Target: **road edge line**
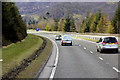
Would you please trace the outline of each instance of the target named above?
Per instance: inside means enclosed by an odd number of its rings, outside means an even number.
[[[52,70],[50,75],[49,80],[52,80],[54,77],[56,70],[58,62],[59,54],[59,49],[57,43],[51,39],[50,39],[55,45],[57,49],[56,57],[53,69]]]

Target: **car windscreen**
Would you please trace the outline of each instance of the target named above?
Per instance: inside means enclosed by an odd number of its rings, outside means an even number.
[[[63,40],[72,40],[71,36],[63,36]]]
[[[103,42],[108,43],[113,43],[117,42],[116,38],[110,37],[106,38],[105,38]]]
[[[56,35],[56,37],[61,37],[61,35]]]

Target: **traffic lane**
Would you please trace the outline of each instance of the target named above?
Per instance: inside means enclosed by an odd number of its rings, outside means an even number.
[[[118,54],[120,54],[120,52],[116,53],[108,53],[110,52],[101,53],[97,52],[96,47],[96,43],[94,42],[83,40],[73,39],[77,45],[80,45],[88,50],[89,51],[94,53],[92,54],[97,56],[95,57],[100,57],[104,59],[105,62],[106,60],[106,63],[114,67],[118,68],[119,67],[118,62]]]
[[[51,35],[51,34],[41,34],[40,32],[39,35],[46,36],[53,39],[53,40],[55,40],[55,35]],[[78,43],[76,43],[76,41],[73,42],[75,43],[74,46],[78,46]],[[59,44],[61,44],[59,43]],[[78,41],[79,42],[79,41]]]
[[[60,41],[57,41],[57,42],[59,49],[59,60],[57,68],[55,75],[54,79],[55,78],[117,78],[118,76],[117,72],[116,72],[111,68],[113,67],[111,67],[103,62],[104,61],[98,60],[100,59],[94,56],[95,55],[90,54],[90,52],[85,50],[81,47],[77,46],[79,45],[74,44],[76,41],[73,40],[73,45],[74,46],[62,46],[60,45]]]

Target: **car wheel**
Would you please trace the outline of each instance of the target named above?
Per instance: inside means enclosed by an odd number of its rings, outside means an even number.
[[[61,45],[63,46],[63,42]]]
[[[118,49],[114,52],[118,53]]]
[[[99,52],[98,48],[97,51],[98,52]]]

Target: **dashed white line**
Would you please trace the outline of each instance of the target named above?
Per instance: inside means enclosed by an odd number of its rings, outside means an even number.
[[[4,59],[0,59],[0,62],[4,61],[2,60]]]
[[[103,60],[103,58],[99,57],[100,60]]]
[[[120,72],[117,68],[113,67],[113,68],[116,72]]]
[[[81,46],[80,44],[79,46]]]
[[[86,47],[83,48],[86,49]]]
[[[92,53],[94,52],[90,51],[91,54],[94,54]]]

